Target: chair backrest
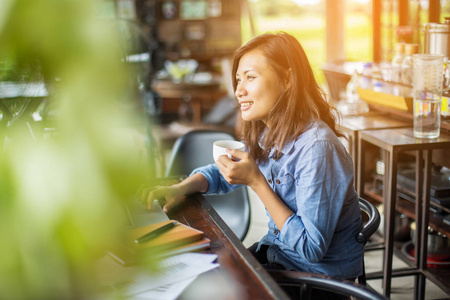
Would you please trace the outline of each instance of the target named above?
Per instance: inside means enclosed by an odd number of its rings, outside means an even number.
[[[373,234],[376,232],[380,224],[380,214],[376,207],[371,203],[365,199],[359,197],[359,202],[360,210],[365,213],[368,217],[367,222],[363,226],[362,230],[356,235],[356,240],[360,243],[365,245]],[[365,264],[363,258],[363,274],[358,277],[358,282],[362,285],[366,286],[366,281]]]
[[[364,225],[362,229],[356,237],[357,241],[362,244],[366,244],[370,238],[377,230],[380,224],[380,215],[377,209],[373,204],[366,200],[360,197],[359,200],[359,205],[362,212],[366,213],[369,219]]]
[[[217,140],[235,140],[234,136],[227,132],[207,130],[194,130],[185,134],[177,139],[173,147],[165,176],[183,175],[187,175],[196,168],[207,164],[214,163],[213,154],[213,143]],[[250,224],[250,202],[246,187],[242,187],[230,193],[217,195],[205,195],[205,197],[224,221],[241,241],[246,237]]]
[[[303,272],[270,270],[269,272],[276,282],[283,287],[288,287],[288,294],[294,299],[342,299],[338,296],[352,297],[352,299],[377,300],[384,300],[388,299],[371,288],[361,285],[357,283],[338,279],[320,274],[316,274]],[[299,290],[291,289],[296,286]],[[320,293],[323,291],[328,292],[327,294]]]
[[[206,165],[214,162],[213,155],[213,143],[217,140],[233,140],[235,139],[230,133],[218,131],[202,130],[193,130],[179,137],[175,142],[171,152],[171,156],[166,171],[166,176],[181,175],[188,175],[193,170],[198,167]]]

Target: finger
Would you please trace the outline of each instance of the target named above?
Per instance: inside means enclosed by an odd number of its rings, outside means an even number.
[[[163,189],[159,187],[151,187],[153,188],[148,188],[144,191],[143,195],[143,199],[141,202],[145,205],[148,210],[151,210],[153,205],[153,202],[154,200],[159,198],[161,194]]]
[[[220,155],[218,158],[218,161],[220,159],[225,160],[229,159],[228,160],[230,159],[227,154],[222,154],[224,155]]]
[[[139,201],[143,204],[145,204],[147,198],[149,193],[150,193],[150,189],[148,188],[142,188],[138,195],[138,197]]]
[[[231,184],[231,180],[233,180],[228,176],[227,172],[220,170],[220,172],[222,176],[227,182]]]
[[[232,166],[233,162],[227,158],[222,162],[223,161],[217,161],[216,163],[223,178],[229,182],[229,175],[230,169]]]
[[[157,188],[158,187],[151,187],[143,185],[140,189],[140,192],[138,192],[139,201],[144,204],[146,203],[146,199],[147,199],[149,193],[153,190]]]
[[[235,149],[226,149],[226,152],[230,154],[233,157],[240,159],[244,159],[248,153],[247,152]]]
[[[168,202],[164,205],[163,209],[166,213],[170,211],[173,207],[177,206],[177,205],[179,201],[172,200],[170,201],[166,201]]]
[[[163,209],[165,213],[168,213],[172,207],[173,206],[168,205],[170,204],[165,204],[167,205],[164,205]]]
[[[234,162],[226,155],[223,155],[219,157],[220,158],[216,161],[216,165],[220,168],[218,169],[222,168],[222,170],[226,170],[225,169],[230,167]]]
[[[153,203],[155,199],[153,192],[150,192],[148,195],[147,199],[146,200],[146,204],[145,202],[146,208],[147,210],[151,210],[153,205]]]
[[[216,166],[218,167],[220,171],[225,170],[227,167],[226,163],[227,165],[230,161],[231,162],[229,158],[226,156],[221,156],[216,162]]]

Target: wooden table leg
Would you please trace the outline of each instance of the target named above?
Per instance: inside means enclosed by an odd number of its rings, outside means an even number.
[[[422,207],[416,211],[416,219],[420,220],[420,227],[416,222],[416,231],[420,231],[420,239],[416,239],[416,244],[415,249],[420,248],[420,256],[415,256],[418,261],[417,267],[422,271],[416,279],[415,292],[417,299],[425,299],[426,279],[424,272],[427,268],[427,255],[428,235],[429,213],[430,200],[431,178],[432,150],[424,150],[425,164],[423,168],[417,170],[416,178],[417,186],[421,186],[421,191],[416,186],[416,202],[420,202],[416,206]],[[420,178],[423,173],[423,181],[419,181]],[[422,163],[418,165],[422,167]],[[420,194],[417,193],[420,191]]]
[[[385,237],[384,271],[383,282],[384,295],[389,298],[391,290],[392,269],[394,238],[395,218],[396,196],[397,174],[397,162],[398,156],[397,152],[394,150],[384,157],[389,159],[387,163],[385,160],[385,172],[388,172],[390,180],[388,185],[385,190],[387,191],[384,204],[385,217],[387,220],[386,224]],[[385,181],[384,185],[386,185]]]
[[[356,186],[357,192],[359,196],[364,198],[364,187],[365,177],[365,160],[363,155],[362,155],[366,150],[366,142],[360,139],[353,141],[358,143],[358,147],[357,151],[359,159],[357,161],[357,168],[356,173],[357,178],[356,182],[357,184]]]

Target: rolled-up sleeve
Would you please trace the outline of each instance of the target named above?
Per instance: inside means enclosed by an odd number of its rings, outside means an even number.
[[[243,185],[232,185],[227,182],[223,177],[220,172],[219,168],[214,164],[210,164],[205,166],[197,168],[192,171],[190,175],[191,176],[196,173],[201,173],[207,180],[209,184],[208,189],[205,194],[222,194],[230,192],[238,188]]]

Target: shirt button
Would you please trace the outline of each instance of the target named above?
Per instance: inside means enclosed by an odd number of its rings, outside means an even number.
[[[276,179],[276,183],[279,184],[280,184],[280,180],[278,179]]]
[[[272,232],[276,235],[280,232],[277,230],[275,230]]]
[[[268,181],[271,185],[272,181],[270,178]]]

